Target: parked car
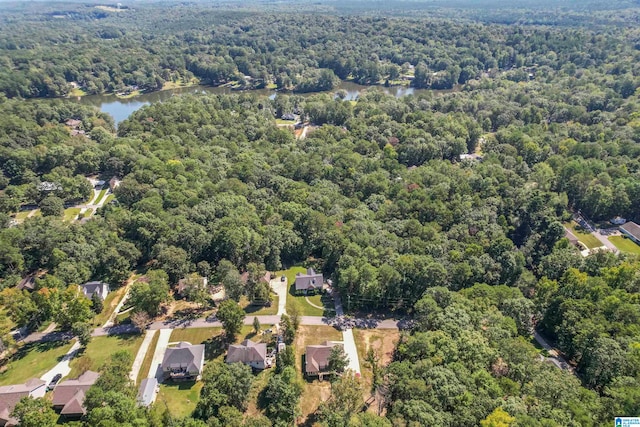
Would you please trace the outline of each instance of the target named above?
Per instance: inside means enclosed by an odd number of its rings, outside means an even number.
[[[280,282],[285,282],[286,280],[286,276],[282,275],[280,280],[282,281]]]
[[[47,387],[48,391],[53,390],[56,385],[60,380],[62,378],[62,374],[59,373],[55,375]]]

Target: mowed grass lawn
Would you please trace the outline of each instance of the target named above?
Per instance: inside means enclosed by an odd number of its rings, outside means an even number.
[[[72,346],[72,342],[52,342],[48,343],[37,343],[24,345],[13,355],[8,364],[0,368],[0,386],[14,384],[20,384],[31,378],[38,378],[54,367]]]
[[[16,213],[14,218],[19,221],[24,221],[27,217],[31,211],[27,210],[23,211],[19,211],[21,212]]]
[[[169,382],[160,384],[160,389],[156,399],[155,406],[161,408],[167,407],[169,411],[174,417],[181,418],[188,416],[192,414],[199,400],[201,390],[203,386],[203,382],[184,381],[182,382]]]
[[[640,246],[627,237],[625,236],[609,236],[609,241],[615,245],[620,251],[635,254],[640,255]]]
[[[240,305],[243,309],[247,315],[261,316],[264,315],[276,315],[277,313],[279,301],[279,297],[272,292],[273,300],[270,306],[258,305],[254,305],[250,304],[247,298],[243,296],[240,301]]]
[[[105,364],[114,353],[124,350],[130,353],[133,361],[142,342],[144,336],[135,334],[135,335],[103,336],[93,338],[84,351],[70,362],[71,371],[67,378],[76,378],[87,370],[97,371]]]
[[[574,221],[564,223],[565,226],[573,232],[573,233],[578,239],[581,242],[590,249],[601,247],[602,243],[594,236],[590,233],[582,229],[575,221]]]
[[[297,273],[306,273],[306,268],[302,267],[292,267],[291,269],[276,272],[276,277],[279,278],[283,275],[287,276],[287,281],[289,288],[286,304],[286,309],[289,314],[297,310],[300,315],[307,316],[323,316],[325,310],[313,306],[308,303],[307,302],[304,295],[299,296],[295,294],[295,279]],[[312,296],[309,296],[310,301],[319,306],[323,306],[320,295],[316,295]]]
[[[64,221],[68,221],[69,222],[73,220],[79,214],[81,210],[80,208],[74,208],[69,208],[64,210],[63,217]]]
[[[108,189],[108,185],[107,188],[105,188],[100,191],[95,199],[94,201],[93,199],[93,204],[98,204],[102,199],[105,195]]]

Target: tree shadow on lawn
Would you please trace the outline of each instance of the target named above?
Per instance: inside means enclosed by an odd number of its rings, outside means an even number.
[[[247,315],[252,314],[266,308],[268,308],[272,306],[272,302],[268,305],[264,304],[256,304],[250,303],[250,304],[246,306],[243,310]]]
[[[226,352],[229,342],[224,334],[220,334],[210,338],[204,342],[205,346],[205,360],[209,361],[217,358]]]
[[[51,341],[49,342],[39,342],[27,344],[19,348],[11,357],[4,360],[5,361],[0,362],[0,366],[8,365],[10,363],[19,360],[23,358],[31,352],[38,352],[42,353],[47,352],[68,344],[70,341]],[[58,363],[64,358],[64,355],[62,355],[57,358]]]

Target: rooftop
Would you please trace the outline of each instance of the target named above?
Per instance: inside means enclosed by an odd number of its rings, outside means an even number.
[[[630,221],[620,226],[620,229],[625,231],[632,236],[637,239],[640,240],[640,226],[637,224],[631,221]]]

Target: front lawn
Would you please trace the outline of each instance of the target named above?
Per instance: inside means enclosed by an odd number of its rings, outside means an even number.
[[[82,208],[78,208],[74,207],[75,208],[71,208],[65,209],[63,216],[64,221],[72,222],[79,214]]]
[[[626,236],[609,236],[609,241],[615,245],[620,251],[635,254],[640,255],[640,247],[634,242]]]
[[[35,343],[22,346],[18,350],[11,358],[7,365],[0,368],[0,385],[20,384],[33,377],[38,378],[54,367],[69,350],[73,344],[69,342],[49,342],[47,343]]]
[[[276,315],[278,310],[279,298],[277,295],[273,294],[272,293],[273,299],[270,306],[258,305],[251,305],[245,296],[242,297],[240,301],[240,305],[244,310],[247,315],[261,316],[266,315]]]
[[[68,377],[73,378],[77,377],[87,370],[98,371],[114,353],[124,350],[131,354],[133,361],[143,340],[143,335],[120,335],[118,336],[107,336],[93,337],[91,341],[83,352],[78,354],[79,355],[70,362],[71,371]]]
[[[16,213],[14,219],[18,221],[24,221],[27,217],[31,211],[27,210],[26,210]]]
[[[199,400],[201,390],[203,386],[203,382],[185,381],[180,382],[168,382],[160,384],[160,388],[155,405],[162,408],[167,407],[172,416],[178,418],[183,418],[192,414]]]
[[[98,204],[102,199],[106,193],[108,188],[108,187],[101,190],[96,197],[92,202],[92,204]]]
[[[602,242],[599,240],[589,232],[583,229],[574,221],[564,223],[565,227],[571,230],[581,243],[583,243],[587,248],[592,249],[597,248],[602,246]]]

